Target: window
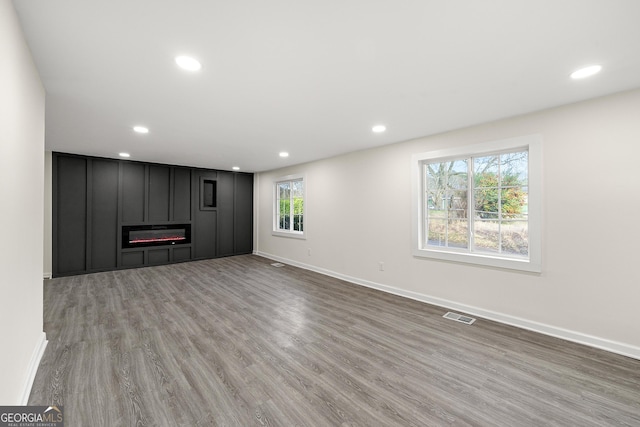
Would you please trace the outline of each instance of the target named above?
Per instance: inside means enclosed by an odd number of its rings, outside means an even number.
[[[541,142],[537,135],[472,146],[413,155],[414,206],[413,211],[414,255],[433,258],[529,271],[540,271],[540,230]]]
[[[304,187],[304,179],[300,176],[290,176],[278,179],[275,183],[274,227],[273,234],[282,236],[304,238],[304,198],[305,194]]]

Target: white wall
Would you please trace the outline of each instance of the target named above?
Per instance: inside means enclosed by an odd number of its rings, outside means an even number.
[[[640,297],[640,275],[638,267],[640,184],[638,161],[640,153],[640,89],[528,115],[283,169],[261,173],[256,178],[257,253],[287,262],[407,296],[462,310],[478,315],[640,358],[640,327],[636,319]],[[411,199],[410,158],[413,153],[540,133],[543,137],[543,274],[522,273],[418,258],[411,256]],[[295,173],[307,174],[306,241],[272,236],[272,178]],[[385,262],[385,272],[378,269],[379,261]]]
[[[2,244],[0,248],[0,368],[0,405],[24,404],[38,362],[46,342],[43,330],[43,294],[42,284],[43,262],[44,160],[44,119],[45,93],[24,38],[12,4],[9,0],[0,0],[0,198],[1,202],[0,219],[2,226]]]

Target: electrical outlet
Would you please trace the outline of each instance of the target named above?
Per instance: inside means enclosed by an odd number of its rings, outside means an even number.
[[[311,256],[312,255],[311,248],[308,248],[308,252],[307,250],[308,254],[308,256]]]
[[[379,262],[379,271],[384,271],[384,262]]]

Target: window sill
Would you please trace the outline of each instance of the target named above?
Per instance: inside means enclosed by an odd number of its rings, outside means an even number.
[[[272,231],[271,235],[279,237],[292,238],[297,239],[306,240],[306,235],[302,232],[290,232],[276,231]]]
[[[414,249],[412,254],[416,257],[436,259],[440,260],[498,268],[537,273],[541,272],[541,263],[530,260],[502,257],[470,253],[460,253],[442,250],[427,249]]]

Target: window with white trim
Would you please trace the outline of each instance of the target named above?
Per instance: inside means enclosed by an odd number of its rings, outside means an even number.
[[[418,256],[536,272],[540,271],[541,142],[537,135],[465,147],[413,155],[414,204],[413,213],[414,255]]]
[[[290,176],[279,178],[274,184],[275,199],[274,208],[274,225],[273,234],[291,237],[304,237],[304,215],[305,193],[304,178],[300,176]]]

